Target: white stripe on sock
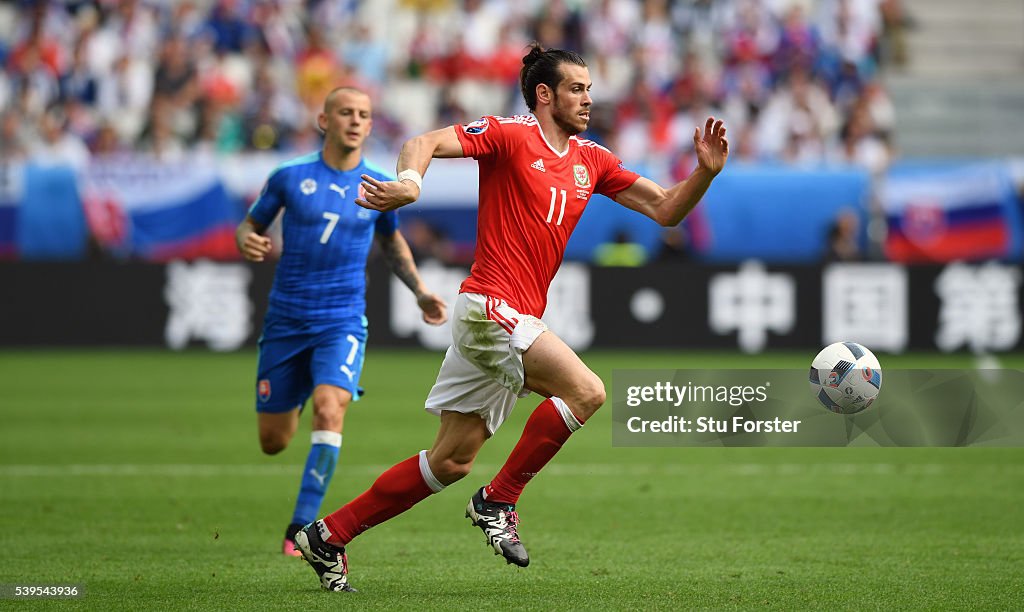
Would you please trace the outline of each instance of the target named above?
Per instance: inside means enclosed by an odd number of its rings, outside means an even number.
[[[311,437],[312,444],[323,444],[332,446],[338,448],[340,448],[342,444],[342,434],[340,433],[326,430],[317,430],[312,432]]]
[[[419,452],[419,466],[422,477],[432,492],[437,493],[444,489],[445,485],[438,481],[430,469],[426,454],[426,449]]]
[[[555,396],[551,396],[550,399],[563,419],[570,432],[574,432],[578,430],[583,426],[571,411],[567,405],[562,399]]]

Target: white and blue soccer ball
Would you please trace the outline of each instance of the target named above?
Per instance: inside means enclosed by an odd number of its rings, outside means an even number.
[[[852,342],[838,342],[823,348],[813,360],[809,373],[809,379],[812,390],[819,402],[830,411],[842,414],[855,414],[867,409],[877,397],[882,383],[882,375],[880,365],[874,354],[862,345]]]

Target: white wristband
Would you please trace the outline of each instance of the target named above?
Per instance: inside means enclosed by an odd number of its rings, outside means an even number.
[[[420,191],[422,191],[422,175],[417,171],[413,169],[405,169],[398,173],[397,177],[399,181],[410,180],[415,183]]]

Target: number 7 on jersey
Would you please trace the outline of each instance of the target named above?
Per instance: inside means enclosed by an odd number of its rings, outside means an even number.
[[[326,244],[330,237],[340,218],[339,213],[327,212],[323,212],[323,217],[328,220],[328,222],[320,238],[320,244]]]

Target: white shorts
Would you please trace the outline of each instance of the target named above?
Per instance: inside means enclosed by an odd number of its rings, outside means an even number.
[[[522,355],[548,327],[539,318],[519,313],[502,300],[479,294],[463,293],[458,296],[452,314],[453,345],[449,347],[435,383],[426,400],[425,410],[439,416],[445,410],[463,413],[478,413],[484,420],[489,431],[492,435],[509,415],[518,397],[525,397],[531,391],[524,389],[525,376]]]

